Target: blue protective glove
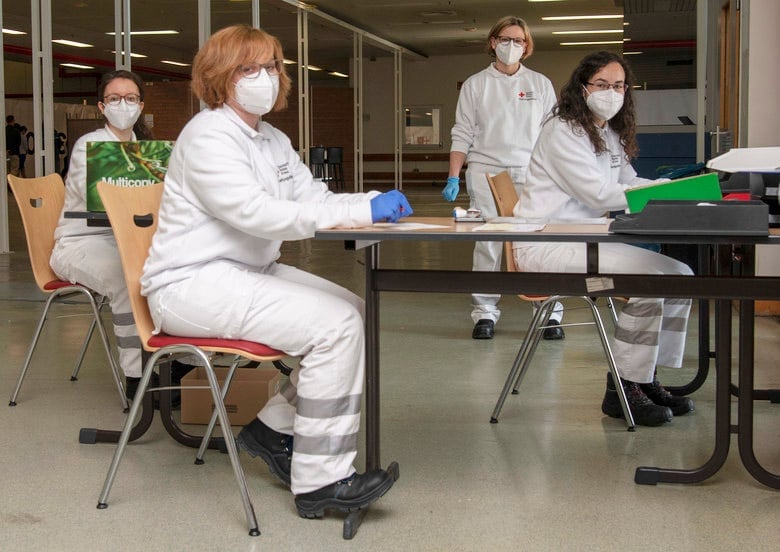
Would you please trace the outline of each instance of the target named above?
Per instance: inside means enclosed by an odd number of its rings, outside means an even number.
[[[447,178],[447,183],[442,193],[444,199],[451,202],[455,200],[459,192],[459,177],[455,176],[451,176]]]
[[[403,193],[397,190],[393,190],[377,196],[370,200],[372,222],[396,222],[403,217],[409,216],[413,213],[412,209]]]

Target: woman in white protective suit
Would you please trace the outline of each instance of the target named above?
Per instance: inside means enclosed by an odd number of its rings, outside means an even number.
[[[357,474],[353,464],[356,455],[364,371],[364,334],[363,301],[353,293],[319,277],[277,262],[282,241],[311,238],[319,228],[366,226],[378,221],[394,221],[413,212],[402,193],[333,194],[301,161],[286,135],[260,119],[264,114],[286,107],[291,82],[284,69],[281,42],[262,30],[239,24],[215,32],[194,57],[191,89],[208,106],[187,124],[178,138],[169,163],[157,228],[141,282],[156,326],[167,334],[242,339],[260,342],[303,359],[289,380],[237,437],[240,446],[252,456],[261,456],[276,477],[291,488],[301,517],[321,517],[326,508],[353,510],[367,506],[388,491],[394,480],[383,469]]]
[[[651,181],[638,177],[629,162],[637,153],[634,107],[631,89],[631,72],[621,56],[606,51],[587,55],[580,63],[563,89],[552,116],[544,125],[532,155],[525,185],[514,211],[515,216],[533,218],[579,219],[603,216],[605,212],[627,209],[624,189]],[[673,396],[657,381],[656,366],[681,367],[691,300],[684,299],[631,298],[620,313],[612,346],[615,359],[635,422],[640,425],[655,426],[670,422],[674,415],[682,415],[695,409],[690,398]],[[691,268],[681,262],[649,250],[625,244],[601,243],[599,247],[599,271],[607,273],[657,274],[692,274]],[[515,261],[520,270],[547,272],[584,272],[586,265],[586,243],[535,244],[516,242],[514,246]],[[609,373],[602,411],[609,416],[619,418],[623,416],[614,382]]]
[[[143,82],[139,76],[129,71],[118,70],[104,74],[98,86],[98,106],[106,121],[105,127],[88,133],[79,138],[74,145],[65,184],[65,203],[55,234],[55,244],[50,262],[52,269],[62,279],[83,284],[108,298],[113,316],[113,325],[119,352],[119,363],[126,377],[125,393],[132,400],[139,383],[142,369],[141,346],[137,333],[115,240],[111,228],[91,227],[82,219],[65,219],[64,211],[87,211],[86,188],[86,142],[115,141],[128,141],[151,138],[151,133],[140,118],[144,105],[144,93]],[[178,381],[191,367],[177,362],[173,374],[174,381]]]
[[[471,76],[463,83],[456,108],[456,121],[451,131],[452,141],[447,184],[442,193],[446,201],[454,201],[459,193],[459,174],[467,159],[468,165],[465,175],[471,208],[479,209],[486,218],[497,217],[497,210],[486,176],[487,172],[493,175],[505,170],[509,173],[519,193],[524,182],[529,159],[543,122],[555,103],[555,93],[551,82],[547,77],[524,66],[521,62],[533,53],[533,39],[525,21],[515,16],[505,16],[497,21],[488,35],[487,52],[494,60],[487,68]],[[501,314],[498,304],[501,295],[476,293],[472,297],[471,319],[475,325],[472,332],[473,339],[493,339],[495,325]],[[501,266],[503,242],[480,242],[475,243],[473,254],[473,271],[499,271]],[[563,308],[558,304],[543,335],[544,339],[561,339],[565,336],[560,325]]]

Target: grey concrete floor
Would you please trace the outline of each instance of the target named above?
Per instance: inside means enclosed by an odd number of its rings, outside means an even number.
[[[399,461],[402,475],[392,490],[371,508],[354,540],[341,539],[343,515],[329,514],[321,521],[298,518],[290,493],[275,480],[261,461],[241,455],[263,535],[249,538],[237,489],[227,456],[211,451],[202,467],[193,465],[194,451],[171,440],[157,420],[148,434],[129,446],[105,511],[95,508],[114,446],[78,444],[80,427],[119,428],[124,420],[101,348],[93,342],[77,383],[67,381],[89,318],[81,307],[55,307],[16,407],[0,406],[3,445],[0,449],[0,550],[406,550],[777,550],[780,539],[780,493],[755,482],[741,465],[734,437],[727,464],[708,481],[694,485],[637,486],[632,480],[637,465],[692,469],[706,461],[713,449],[714,376],[694,396],[696,411],[666,426],[627,433],[622,421],[606,418],[600,412],[606,369],[593,328],[569,328],[564,342],[542,342],[519,395],[509,397],[498,425],[487,423],[530,316],[530,307],[513,296],[502,298],[503,315],[493,341],[472,341],[469,295],[389,293],[382,297],[382,461]],[[0,256],[0,349],[0,389],[10,395],[43,303],[30,271],[18,213],[10,197],[12,254]],[[323,275],[361,294],[363,290],[362,254],[343,251],[339,243],[308,241],[285,244],[282,260]],[[395,243],[383,248],[383,263],[397,266],[470,267],[470,246],[456,243]],[[778,320],[773,317],[757,319],[756,387],[780,387]],[[770,469],[780,473],[780,405],[755,402],[756,456]],[[452,207],[441,201],[439,187],[420,187],[408,191],[413,206],[420,215],[446,215]],[[696,371],[696,312],[691,318],[686,369],[661,372],[665,383],[686,383]],[[568,320],[585,319],[585,313],[568,310]]]

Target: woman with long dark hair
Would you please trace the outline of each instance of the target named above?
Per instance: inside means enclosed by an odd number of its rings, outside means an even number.
[[[114,327],[119,353],[119,363],[126,377],[126,395],[132,400],[142,372],[141,349],[115,240],[111,229],[85,225],[84,219],[67,219],[61,214],[55,234],[55,244],[50,263],[56,274],[63,279],[81,283],[107,297],[113,314]],[[74,145],[66,179],[66,193],[63,211],[87,211],[87,142],[128,141],[151,138],[151,133],[140,118],[144,105],[144,88],[142,79],[136,74],[125,70],[116,70],[103,75],[97,90],[98,106],[106,121],[105,126],[80,137]],[[186,367],[182,373],[174,371],[174,379],[179,379],[190,367]]]
[[[588,55],[581,61],[562,90],[552,117],[545,123],[531,158],[526,182],[514,211],[515,216],[527,218],[576,220],[603,216],[607,212],[627,209],[624,189],[651,181],[638,177],[629,161],[638,154],[631,72],[622,56],[604,51]],[[672,396],[657,379],[655,366],[681,367],[691,300],[684,299],[631,298],[620,313],[612,346],[616,362],[635,422],[640,425],[655,426],[670,422],[674,415],[682,415],[695,409],[689,398]],[[642,248],[625,244],[603,243],[599,245],[599,271],[607,273],[691,274],[691,269],[682,262]],[[586,243],[532,243],[515,242],[514,255],[519,270],[551,272],[584,272],[586,265]],[[609,373],[602,411],[610,417],[623,417],[614,382]]]

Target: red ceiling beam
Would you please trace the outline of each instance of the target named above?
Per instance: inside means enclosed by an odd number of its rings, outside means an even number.
[[[54,53],[51,56],[57,61],[91,65],[96,66],[107,67],[113,69],[115,66],[114,62],[70,54]],[[132,69],[136,72],[142,72],[168,78],[181,79],[190,80],[190,74],[163,70],[134,64]],[[7,44],[3,46],[5,52],[24,56],[32,58],[32,52],[31,48]]]

